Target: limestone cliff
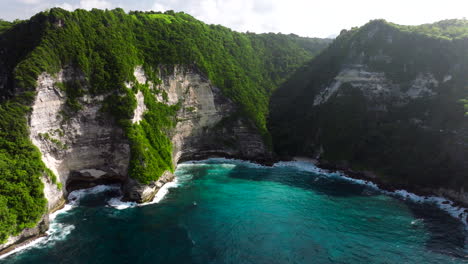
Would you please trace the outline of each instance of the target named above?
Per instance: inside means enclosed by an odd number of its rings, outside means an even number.
[[[297,72],[274,94],[271,101],[270,130],[272,134],[275,151],[285,158],[298,155],[319,159],[323,167],[345,170],[352,174],[357,171],[365,172],[373,171],[373,177],[366,177],[390,188],[405,188],[419,193],[441,195],[468,205],[466,173],[468,169],[468,119],[460,101],[468,95],[466,39],[456,39],[451,36],[440,38],[424,34],[423,27],[401,27],[381,20],[377,20],[349,31],[344,30],[330,47]]]
[[[262,162],[270,160],[271,156],[264,143],[262,138],[250,120],[239,115],[239,107],[223,95],[220,90],[211,84],[209,80],[194,67],[174,66],[175,67],[161,66],[159,72],[162,83],[156,87],[152,84],[153,89],[161,89],[167,93],[167,103],[172,105],[180,102],[181,106],[177,114],[177,126],[170,134],[173,145],[173,161],[175,165],[180,161],[206,158],[211,157],[228,157],[244,159]],[[173,179],[168,171],[156,182],[146,185],[142,185],[129,177],[124,185],[124,190],[126,199],[144,202],[152,199],[160,187],[166,182]],[[144,83],[148,80],[140,66],[135,69],[135,76],[138,82]],[[145,108],[140,99],[134,116],[141,114],[141,109]],[[164,102],[162,96],[158,96],[159,101]]]
[[[67,112],[66,104],[67,96],[61,87],[64,82],[81,81],[86,89],[86,80],[80,71],[68,66],[55,75],[44,73],[39,76],[36,96],[30,118],[30,139],[41,151],[43,160],[49,169],[57,175],[64,188],[60,190],[52,185],[46,185],[45,194],[49,202],[49,211],[57,207],[68,193],[76,189],[90,187],[98,184],[123,183],[123,189],[126,199],[141,202],[150,201],[162,185],[174,178],[170,172],[164,173],[157,182],[144,185],[127,176],[129,157],[129,143],[126,139],[122,130],[110,116],[100,110],[105,96],[92,96],[88,94],[78,98],[81,108],[75,112]],[[267,161],[272,157],[251,121],[239,115],[239,107],[223,95],[219,89],[215,87],[194,67],[182,66],[166,67],[159,68],[161,84],[157,85],[151,84],[152,89],[164,90],[167,95],[167,102],[159,95],[158,100],[170,104],[180,103],[181,107],[177,114],[177,126],[169,135],[173,143],[173,160],[175,166],[181,160],[198,159],[216,156],[241,158],[258,161]],[[136,96],[137,104],[132,122],[136,123],[140,121],[146,110],[142,93],[138,92]],[[141,66],[135,68],[135,80],[140,83],[147,83],[147,78]],[[127,87],[131,88],[132,84],[127,82]]]
[[[53,183],[55,174],[63,189],[51,188],[46,191],[50,206],[59,205],[52,197],[66,196],[69,191],[102,183],[123,182],[127,199],[142,201],[152,198],[159,185],[173,177],[164,170],[171,170],[171,138],[174,146],[173,161],[218,155],[232,157],[269,159],[258,130],[267,139],[266,118],[269,96],[276,87],[295,70],[329,44],[330,40],[302,38],[295,35],[238,33],[224,27],[210,26],[185,13],[166,12],[155,17],[155,13],[138,11],[127,13],[121,9],[68,12],[59,8],[52,8],[18,23],[5,23],[0,33],[0,112],[3,116],[0,123],[0,155],[4,162],[0,164],[4,185],[15,185],[10,193],[0,193],[0,210],[8,213],[0,222],[0,241],[26,227],[38,223],[45,205],[40,177],[47,174]],[[155,69],[161,65],[194,65],[224,92],[219,92],[206,78],[191,66],[175,68],[163,66],[159,77],[165,81],[159,88]],[[163,92],[161,101],[181,100],[180,106],[163,105],[147,94]],[[161,176],[160,181],[147,184],[151,188],[132,183],[129,174],[144,184]],[[154,83],[152,92],[146,84],[132,86],[132,82],[143,84],[150,80]],[[16,199],[20,192],[25,194],[27,202]],[[174,127],[177,108],[179,123]],[[18,164],[27,170],[16,169]],[[235,102],[229,101],[223,94]]]
[[[65,106],[67,96],[64,91],[59,88],[59,84],[69,81],[76,80],[84,81],[84,76],[74,69],[66,68],[54,76],[46,73],[41,74],[38,79],[37,95],[33,105],[30,120],[30,139],[41,151],[43,160],[49,169],[57,175],[64,188],[63,193],[66,194],[75,189],[101,183],[120,182],[126,177],[129,157],[129,147],[122,130],[114,123],[112,118],[100,111],[103,96],[94,97],[86,95],[79,99],[82,106],[80,110],[75,113],[67,113]]]
[[[122,130],[112,117],[100,110],[105,96],[92,96],[87,93],[78,99],[81,107],[77,112],[70,112],[66,105],[67,95],[63,88],[63,82],[79,81],[84,84],[84,90],[88,89],[84,75],[76,68],[66,67],[54,75],[42,73],[37,80],[36,95],[29,120],[30,139],[40,150],[43,162],[58,177],[58,181],[63,187],[53,184],[50,179],[43,177],[44,194],[48,202],[48,214],[62,207],[69,192],[77,189],[90,187],[100,184],[121,183],[125,199],[138,202],[149,202],[164,184],[173,180],[174,175],[167,170],[157,181],[144,185],[129,177],[127,173],[130,155],[129,144]],[[263,162],[270,160],[272,155],[267,149],[262,138],[250,120],[239,115],[239,107],[223,95],[220,90],[211,84],[209,80],[194,67],[184,66],[160,66],[159,77],[163,82],[158,85],[150,83],[151,89],[158,89],[167,92],[167,101],[159,94],[156,99],[167,104],[180,104],[180,109],[177,114],[177,126],[169,133],[173,146],[173,162],[175,166],[180,161],[213,157],[231,157]],[[36,228],[25,229],[19,236],[10,237],[6,243],[0,246],[0,251],[41,235],[47,230],[49,219],[46,213]],[[146,110],[142,93],[136,93],[137,106],[134,111],[133,123],[140,122]],[[147,83],[147,76],[140,65],[135,70],[135,80],[140,83]],[[133,84],[129,82],[125,84],[130,89]]]

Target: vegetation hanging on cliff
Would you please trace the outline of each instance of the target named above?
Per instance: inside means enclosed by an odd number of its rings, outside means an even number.
[[[175,125],[173,118],[177,107],[154,102],[145,85],[138,87],[145,94],[145,102],[149,110],[139,124],[129,124],[136,104],[134,93],[125,87],[124,82],[135,82],[133,71],[136,65],[143,65],[147,68],[157,69],[159,65],[185,64],[196,67],[227,95],[242,107],[244,115],[253,120],[265,139],[269,139],[266,123],[270,93],[292,72],[329,44],[329,40],[302,38],[294,35],[238,33],[222,26],[208,25],[184,13],[132,12],[127,14],[121,9],[106,11],[94,9],[90,11],[80,10],[70,12],[57,8],[40,13],[25,21],[6,22],[0,20],[0,75],[7,77],[0,80],[0,113],[2,117],[0,135],[0,182],[4,184],[0,188],[0,240],[36,224],[45,209],[45,205],[40,178],[45,169],[38,151],[29,140],[26,119],[33,97],[17,102],[15,98],[23,93],[34,92],[37,78],[43,72],[54,74],[66,66],[73,66],[84,73],[89,90],[83,90],[81,81],[58,84],[67,94],[65,115],[72,115],[81,108],[79,98],[87,93],[106,96],[102,110],[111,113],[126,131],[131,144],[130,176],[145,184],[158,178],[164,171],[173,169],[171,158],[172,146],[167,136],[169,129]],[[155,71],[146,71],[150,75],[156,75]]]
[[[152,181],[156,181],[165,171],[175,172],[172,160],[172,147],[171,142],[168,136],[170,129],[174,128],[176,124],[176,115],[179,105],[170,106],[161,102],[157,102],[154,95],[151,91],[147,84],[143,85],[137,83],[136,88],[144,94],[144,102],[147,108],[142,120],[136,124],[131,124],[126,131],[131,144],[131,158],[129,166],[129,174],[135,179],[144,184],[148,184]]]

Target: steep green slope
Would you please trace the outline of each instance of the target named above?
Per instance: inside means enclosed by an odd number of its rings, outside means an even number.
[[[40,154],[29,140],[26,121],[34,95],[37,77],[43,72],[54,74],[66,66],[71,66],[84,74],[87,80],[60,84],[67,96],[66,107],[62,113],[64,122],[81,107],[77,98],[86,94],[106,96],[102,110],[110,113],[125,130],[131,146],[130,176],[145,184],[156,179],[166,170],[172,170],[171,152],[172,148],[167,132],[175,125],[175,113],[178,105],[170,106],[156,101],[147,84],[135,85],[132,90],[125,87],[125,82],[136,82],[133,73],[135,66],[142,64],[151,82],[158,83],[156,70],[158,66],[181,64],[196,68],[204,74],[229,97],[242,107],[242,115],[251,119],[268,142],[269,136],[266,126],[269,98],[274,89],[299,67],[328,45],[328,40],[302,38],[294,35],[238,33],[222,26],[208,25],[184,13],[131,12],[127,14],[121,9],[105,11],[95,9],[89,12],[82,10],[71,12],[56,8],[36,15],[29,20],[12,23],[0,21],[0,108],[2,119],[0,125],[0,240],[4,241],[9,234],[16,234],[24,228],[32,226],[38,221],[45,209],[40,178],[47,170],[40,159]],[[139,124],[130,123],[136,104],[135,93],[139,90],[143,92],[148,110]]]
[[[350,166],[355,169],[375,171],[383,180],[396,184],[406,184],[427,187],[444,187],[458,190],[463,186],[468,187],[467,175],[468,167],[468,117],[464,114],[463,103],[468,94],[468,20],[449,20],[422,26],[400,26],[377,19],[358,29],[343,32],[326,50],[299,70],[274,94],[271,104],[270,126],[275,150],[283,155],[308,155],[343,166]]]

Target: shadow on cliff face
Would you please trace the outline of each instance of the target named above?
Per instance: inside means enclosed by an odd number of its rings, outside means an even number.
[[[354,196],[368,196],[381,195],[381,192],[367,186],[350,182],[331,176],[326,176],[315,173],[298,170],[293,174],[290,173],[286,174],[281,173],[282,168],[276,168],[273,170],[267,167],[254,168],[240,164],[230,171],[228,176],[234,178],[255,181],[270,181],[301,188],[309,190],[332,197],[339,197],[350,198]],[[467,259],[465,247],[468,234],[463,225],[460,221],[452,217],[448,213],[442,212],[435,205],[405,201],[406,206],[412,213],[417,220],[412,225],[416,228],[423,228],[429,233],[429,238],[425,243],[426,248],[434,252],[451,256],[463,259]],[[290,172],[290,168],[286,169]]]

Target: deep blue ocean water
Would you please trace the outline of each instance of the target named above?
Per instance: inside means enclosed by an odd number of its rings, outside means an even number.
[[[297,166],[262,167],[243,162],[219,159],[180,165],[177,170],[177,187],[169,189],[168,194],[158,203],[118,210],[108,204],[111,199],[116,200],[120,194],[117,188],[109,188],[83,196],[72,209],[57,215],[51,226],[50,236],[30,247],[0,260],[2,263],[269,263],[468,263],[467,231],[462,223],[434,205],[401,200],[385,194],[377,189],[350,181],[336,175],[301,169]]]

